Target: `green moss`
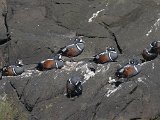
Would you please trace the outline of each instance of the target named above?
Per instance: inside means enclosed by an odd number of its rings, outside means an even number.
[[[149,120],[160,120],[160,117],[156,117],[151,119]]]
[[[18,109],[14,106],[14,104],[6,100],[7,101],[0,100],[0,120],[27,120],[27,115],[23,113],[20,113]]]

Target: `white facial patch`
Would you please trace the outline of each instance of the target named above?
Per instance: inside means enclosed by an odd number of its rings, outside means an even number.
[[[56,68],[58,68],[58,64],[59,63],[55,62],[56,66]]]
[[[63,50],[62,48],[62,52],[65,52],[67,50],[66,46]]]
[[[68,80],[70,84],[72,84],[71,79],[71,78]]]
[[[150,43],[150,47],[153,47],[152,43],[151,45]]]
[[[80,42],[83,42],[82,38],[81,40],[80,38]]]
[[[79,51],[83,51],[82,50],[78,45],[77,43],[76,46]]]
[[[134,69],[137,71],[135,72],[139,72],[136,66],[134,66]]]
[[[17,74],[14,68],[12,68],[13,73],[16,75],[17,75]]]
[[[111,58],[111,53],[108,54],[111,61],[113,61],[112,56]]]
[[[124,70],[124,69],[125,68],[120,69],[119,73],[120,72],[121,74]]]

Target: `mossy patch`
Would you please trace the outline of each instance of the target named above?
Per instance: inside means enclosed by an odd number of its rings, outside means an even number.
[[[13,103],[7,100],[3,101],[5,100],[0,100],[0,120],[27,120],[27,115],[24,113],[19,112],[19,110],[15,107]]]

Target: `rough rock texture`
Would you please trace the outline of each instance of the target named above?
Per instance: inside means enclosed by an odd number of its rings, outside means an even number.
[[[159,77],[159,57],[152,61],[143,63],[142,68],[142,72],[138,75],[132,78],[127,82],[122,84],[116,88],[108,83],[109,80],[115,78],[114,74],[119,64],[123,64],[133,57],[142,58],[141,54],[142,50],[155,40],[159,40],[160,34],[159,28],[160,20],[160,0],[64,0],[7,0],[6,4],[0,4],[0,13],[6,12],[8,7],[7,22],[1,13],[0,20],[0,41],[7,39],[7,31],[6,22],[7,24],[9,33],[11,34],[11,40],[6,42],[0,46],[1,66],[9,63],[12,64],[19,58],[23,59],[25,64],[26,69],[25,73],[17,77],[5,77],[0,82],[1,87],[0,91],[2,99],[7,94],[7,99],[12,99],[21,112],[29,115],[26,119],[33,120],[136,120],[140,119],[143,120],[158,119],[160,114]],[[64,66],[61,70],[53,70],[42,72],[34,70],[35,63],[52,56],[55,53],[62,47],[72,42],[71,38],[76,36],[82,36],[86,45],[84,52],[79,56],[74,59],[80,62],[67,62],[68,58],[62,58],[66,60],[65,68]],[[76,74],[81,74],[85,76],[86,82],[83,86],[84,86],[83,94],[78,98],[73,101],[65,97],[65,85],[68,78]],[[88,61],[92,56],[104,50],[107,46],[111,46],[115,47],[119,54],[118,62],[101,65],[97,65],[94,63]],[[89,68],[95,68],[96,72],[95,73]]]

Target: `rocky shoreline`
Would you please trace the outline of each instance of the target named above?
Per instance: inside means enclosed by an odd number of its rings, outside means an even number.
[[[146,46],[153,41],[159,40],[160,4],[160,0],[85,0],[81,1],[77,0],[21,0],[2,0],[0,6],[0,14],[4,13],[5,6],[8,6],[7,21],[8,29],[12,40],[0,45],[0,61],[2,66],[9,63],[12,64],[19,58],[24,60],[26,70],[24,74],[16,77],[4,77],[0,82],[0,97],[2,101],[10,101],[11,107],[16,108],[16,120],[90,120],[139,120],[158,120],[160,108],[159,99],[160,99],[159,94],[160,89],[159,86],[159,56],[154,60],[142,64],[142,72],[125,83],[121,84],[118,88],[113,88],[107,81],[114,79],[114,74],[119,64],[123,64],[134,57],[142,58],[141,53]],[[74,59],[78,62],[69,62],[67,58],[65,58],[65,66],[59,70],[53,70],[42,72],[37,71],[33,69],[36,63],[56,53],[59,49],[67,44],[72,42],[70,39],[76,36],[83,36],[86,46],[84,52],[79,56]],[[81,96],[73,101],[64,96],[65,90],[65,86],[67,79],[74,74],[81,74],[85,76],[86,82],[84,85],[84,90]],[[114,46],[119,53],[118,62],[99,65],[87,61],[88,58],[103,51],[108,46]],[[0,43],[7,38],[7,31],[4,16],[0,15]],[[90,66],[95,69],[95,73],[90,70]],[[19,114],[25,114],[22,116]]]

